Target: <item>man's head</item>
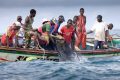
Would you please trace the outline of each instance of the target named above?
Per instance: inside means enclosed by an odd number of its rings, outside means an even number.
[[[58,18],[59,23],[63,23],[65,20],[63,15],[60,15]]]
[[[102,16],[100,15],[97,16],[97,21],[100,22],[102,22]]]
[[[111,23],[109,24],[108,25],[108,29],[111,30],[112,30],[113,26],[113,24]]]
[[[78,16],[74,16],[73,19],[74,24],[76,21],[77,23],[78,17]]]
[[[50,22],[47,18],[43,18],[42,20],[42,24],[44,24],[48,22]]]
[[[15,24],[14,22],[12,28],[17,31],[20,29],[21,25],[19,22],[15,22]]]
[[[84,13],[84,8],[80,8],[80,15],[83,15]]]
[[[36,14],[36,10],[35,9],[31,9],[30,11],[30,15],[31,17],[35,17]]]
[[[57,19],[56,18],[52,18],[50,21],[51,25],[55,25],[57,21]]]
[[[22,17],[21,16],[17,16],[17,21],[21,23],[22,19]]]
[[[70,27],[72,24],[73,22],[70,18],[67,22],[67,27]]]

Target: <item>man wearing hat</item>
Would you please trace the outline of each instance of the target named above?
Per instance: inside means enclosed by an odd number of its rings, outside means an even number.
[[[43,19],[42,20],[42,27],[39,27],[38,30],[40,32],[41,36],[38,37],[40,46],[45,49],[48,50],[55,50],[55,45],[53,39],[51,34],[50,36],[51,32],[51,25],[54,23],[50,21],[49,20],[45,18]]]
[[[94,50],[99,48],[98,47],[100,48],[98,49],[102,49],[103,45],[104,41],[105,43],[106,33],[107,29],[108,31],[107,25],[104,21],[103,23],[102,16],[100,15],[97,16],[97,21],[93,26],[89,32],[86,33],[88,34],[94,32],[95,34],[94,48]]]
[[[43,18],[45,19],[42,19],[42,27],[40,27],[39,26],[38,31],[41,35],[39,37],[39,42],[42,47],[46,49],[46,47],[49,43],[50,33],[50,26],[51,28],[50,22],[47,18]]]

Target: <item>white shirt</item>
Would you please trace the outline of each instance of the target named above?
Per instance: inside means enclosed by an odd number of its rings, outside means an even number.
[[[20,37],[24,37],[24,29],[21,27],[18,33],[19,38]]]
[[[60,26],[58,30],[58,32],[62,33],[61,32],[61,28],[66,24],[68,23],[64,22],[63,22]]]
[[[108,30],[107,25],[105,22],[96,22],[93,26],[91,30],[95,32],[95,40],[101,41],[105,41],[105,31]]]

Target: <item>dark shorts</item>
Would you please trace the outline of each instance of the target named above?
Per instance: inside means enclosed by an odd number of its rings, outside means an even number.
[[[104,41],[100,41],[96,40],[94,42],[94,50],[100,48],[98,49],[103,49],[103,47]]]

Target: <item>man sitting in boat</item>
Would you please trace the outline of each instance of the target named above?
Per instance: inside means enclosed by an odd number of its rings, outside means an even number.
[[[9,26],[6,33],[2,35],[1,40],[1,44],[4,46],[10,47],[8,46],[13,47],[13,39],[17,34],[20,28],[21,24],[19,23],[14,23],[10,26]]]
[[[15,37],[13,41],[14,43],[15,44],[16,44],[15,47],[21,47],[21,49],[24,45],[24,36],[25,32],[23,27],[22,18],[23,17],[19,16],[18,15],[17,20],[15,23],[17,24],[21,24],[21,26],[17,36]],[[14,40],[18,40],[16,41]],[[14,42],[18,42],[16,43]],[[15,38],[16,38],[17,39],[15,39]]]
[[[67,25],[63,26],[60,31],[61,31],[61,35],[62,35],[65,41],[70,47],[71,48],[72,48],[71,45],[71,43],[74,31],[74,28],[72,23],[73,23],[71,19],[70,18],[67,22]]]
[[[105,36],[107,29],[108,31],[107,24],[106,23],[102,21],[102,16],[100,15],[97,16],[97,21],[93,26],[89,32],[86,33],[88,34],[94,32],[95,32],[95,37],[94,46],[94,50],[97,49],[98,49],[98,46],[100,50],[101,49],[103,48],[103,43],[105,42],[106,34]]]

